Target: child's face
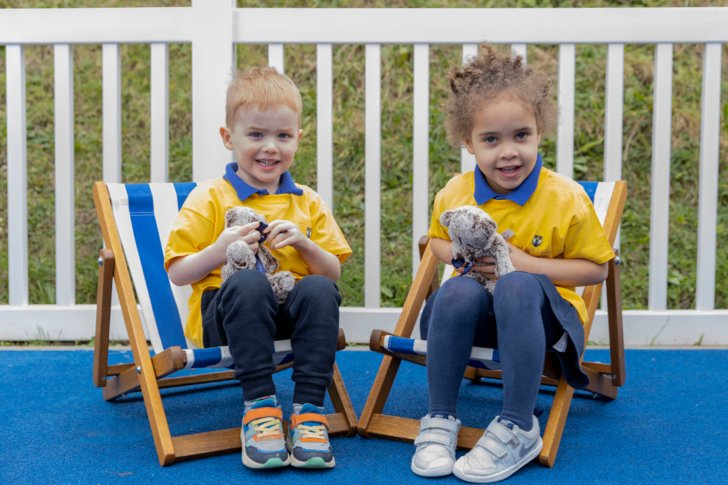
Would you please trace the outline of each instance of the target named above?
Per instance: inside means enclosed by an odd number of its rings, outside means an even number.
[[[475,156],[478,166],[492,189],[499,193],[505,194],[520,186],[532,171],[536,163],[541,136],[538,130],[534,110],[516,97],[505,93],[483,103],[474,113],[473,125],[470,136],[464,143],[468,151]]]
[[[226,148],[233,151],[238,165],[237,175],[249,185],[259,189],[267,189],[269,193],[275,193],[278,188],[280,176],[292,166],[302,133],[299,128],[298,113],[283,104],[263,111],[254,107],[239,109],[235,116],[232,127],[224,127],[220,129],[221,137]]]

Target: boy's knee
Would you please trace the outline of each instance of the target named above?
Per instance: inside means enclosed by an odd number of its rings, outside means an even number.
[[[303,278],[297,282],[294,288],[298,298],[302,298],[306,300],[312,300],[324,302],[330,300],[335,301],[337,305],[340,304],[341,298],[336,284],[330,279],[324,276],[318,275],[310,275]]]
[[[264,273],[258,271],[248,270],[241,270],[230,276],[224,283],[220,289],[224,291],[227,298],[237,298],[242,296],[253,301],[265,301],[271,299],[275,299],[271,286]]]

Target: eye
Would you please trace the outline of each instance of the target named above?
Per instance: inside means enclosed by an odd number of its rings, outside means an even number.
[[[484,142],[490,144],[494,143],[498,140],[497,139],[495,136],[491,135],[487,136],[486,135],[483,139]]]
[[[260,138],[263,136],[261,132],[254,131],[247,134],[252,138]]]
[[[529,135],[529,132],[525,131],[521,131],[523,132],[518,132],[515,137],[518,140],[522,140],[526,139]]]
[[[288,133],[281,133],[277,136],[282,139],[289,139],[293,137]]]

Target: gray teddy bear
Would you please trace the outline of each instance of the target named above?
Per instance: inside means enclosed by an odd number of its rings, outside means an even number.
[[[279,303],[283,303],[295,285],[295,279],[291,272],[287,271],[276,272],[279,266],[278,262],[269,249],[262,245],[266,236],[262,236],[259,242],[259,247],[257,254],[252,251],[246,242],[239,240],[232,243],[227,247],[226,253],[227,261],[223,266],[221,272],[223,282],[236,272],[243,269],[260,270],[264,272]],[[225,227],[240,226],[256,221],[261,223],[258,230],[262,233],[267,224],[265,218],[249,208],[239,206],[230,208],[225,214]]]
[[[492,294],[497,282],[490,280],[477,271],[470,272],[470,268],[483,256],[493,256],[495,260],[495,274],[499,277],[511,272],[515,271],[510,256],[510,250],[503,236],[497,232],[497,224],[486,212],[475,206],[464,206],[444,212],[440,217],[440,221],[448,230],[452,243],[451,249],[453,256],[452,264],[457,268],[464,267],[463,275],[475,279]]]

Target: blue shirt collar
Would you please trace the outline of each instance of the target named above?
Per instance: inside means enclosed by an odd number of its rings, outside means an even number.
[[[476,165],[474,172],[474,180],[475,184],[474,197],[478,205],[482,204],[492,199],[499,200],[510,200],[522,206],[527,202],[536,189],[542,166],[542,159],[540,154],[538,154],[536,163],[532,171],[520,185],[506,194],[501,194],[493,190],[488,184],[484,175]]]
[[[231,162],[226,167],[226,172],[222,177],[232,185],[241,201],[244,201],[254,194],[263,195],[267,195],[270,193],[265,189],[260,189],[250,186],[236,174],[238,168],[237,163]],[[291,194],[299,196],[303,194],[303,190],[297,187],[290,173],[287,171],[281,175],[279,186],[276,194]]]

